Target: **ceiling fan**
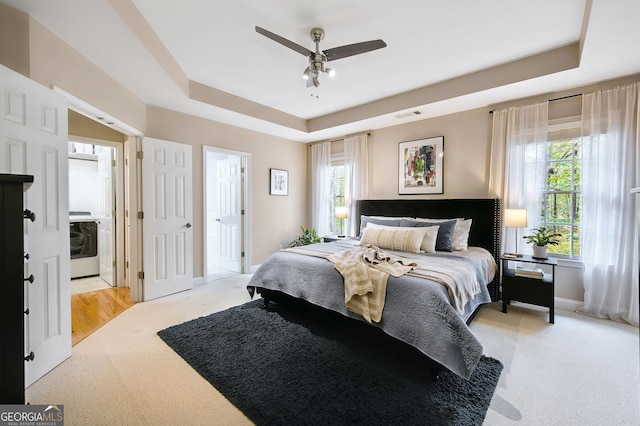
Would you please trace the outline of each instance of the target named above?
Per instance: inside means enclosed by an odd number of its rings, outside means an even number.
[[[256,26],[255,31],[303,55],[308,57],[309,64],[303,73],[303,77],[307,82],[307,87],[317,87],[320,85],[319,76],[322,71],[332,77],[336,72],[331,68],[325,66],[327,62],[383,48],[387,46],[385,42],[380,39],[351,44],[325,50],[320,50],[319,43],[324,37],[325,33],[323,29],[319,28],[313,28],[310,32],[311,39],[315,44],[315,52],[260,27]]]

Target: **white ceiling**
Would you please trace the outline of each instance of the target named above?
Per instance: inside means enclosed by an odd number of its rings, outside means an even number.
[[[640,56],[637,43],[640,38],[640,0],[446,0],[320,0],[315,2],[294,0],[26,0],[0,0],[4,4],[27,12],[146,103],[303,142],[314,141],[498,103],[504,101],[567,89],[640,72]],[[386,48],[329,63],[338,73],[332,78],[322,74],[319,90],[308,89],[301,77],[308,61],[305,57],[255,32],[257,25],[313,50],[309,32],[314,27],[322,27],[326,33],[321,49],[381,38],[388,44]],[[558,49],[559,60],[537,58],[514,71],[508,64]],[[400,112],[420,110],[423,115],[401,119],[395,118]],[[553,62],[538,70],[536,63]]]

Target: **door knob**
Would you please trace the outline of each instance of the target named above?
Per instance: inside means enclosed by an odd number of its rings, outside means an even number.
[[[189,223],[188,223],[184,226],[187,228],[191,228],[193,226]]]
[[[35,213],[29,210],[30,209],[25,209],[23,212],[23,218],[31,220],[33,222],[35,221],[36,217]]]

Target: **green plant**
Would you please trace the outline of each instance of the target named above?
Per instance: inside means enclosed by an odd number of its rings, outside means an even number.
[[[294,247],[307,245],[321,242],[322,240],[317,234],[316,229],[306,229],[301,226],[302,235],[299,236],[289,244],[289,247]]]
[[[526,239],[528,244],[532,244],[540,246],[553,245],[557,245],[559,242],[560,233],[553,232],[545,227],[539,227],[541,228],[532,229],[533,235],[527,235],[522,238]]]

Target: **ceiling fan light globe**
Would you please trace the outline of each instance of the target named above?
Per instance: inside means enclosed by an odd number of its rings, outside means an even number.
[[[335,69],[331,68],[327,68],[326,70],[326,74],[327,73],[329,77],[331,77],[335,76],[336,72]]]

